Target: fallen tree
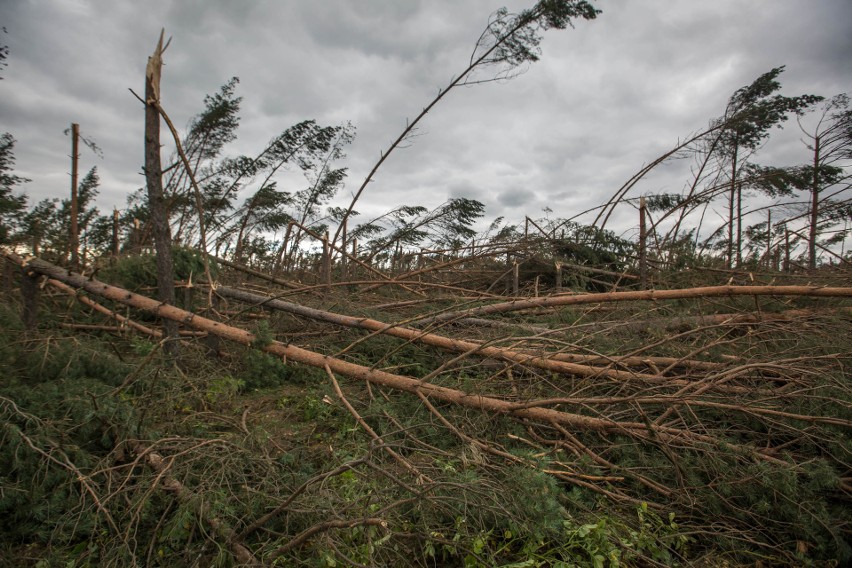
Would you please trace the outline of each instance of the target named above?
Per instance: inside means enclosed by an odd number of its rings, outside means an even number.
[[[781,296],[830,297],[852,297],[852,287],[788,286],[713,286],[682,289],[615,292],[592,294],[570,295],[561,295],[503,302],[452,312],[445,313],[420,320],[421,324],[439,321],[447,321],[489,314],[505,313],[538,308],[549,308],[598,303],[638,301],[652,301],[732,296]]]
[[[280,300],[273,297],[256,294],[228,287],[218,286],[216,292],[225,297],[298,315],[308,318],[343,326],[363,329],[415,342],[419,342],[453,352],[473,354],[522,365],[526,365],[554,372],[584,376],[591,376],[621,380],[639,379],[644,380],[659,380],[661,376],[590,366],[567,361],[563,361],[511,349],[487,345],[481,343],[451,338],[395,324],[391,324],[368,318],[361,318],[334,313]]]

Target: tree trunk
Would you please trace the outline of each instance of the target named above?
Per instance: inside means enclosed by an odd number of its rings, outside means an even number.
[[[647,251],[646,208],[646,201],[643,195],[640,199],[640,212],[639,241],[639,265],[640,287],[643,291],[648,288],[647,275]]]
[[[737,157],[737,147],[735,143],[733,152],[731,178],[731,185],[729,195],[729,207],[728,230],[727,265],[727,269],[732,269],[734,256],[733,250],[734,244],[734,206],[736,194]]]
[[[244,250],[244,239],[247,238],[246,231],[258,198],[258,193],[256,193],[249,201],[246,206],[246,210],[240,221],[239,229],[236,241],[235,250],[233,257],[235,263],[243,263],[242,255]]]
[[[288,245],[293,227],[293,223],[289,222],[287,227],[283,241],[277,252],[276,259],[273,269],[273,276],[280,276],[281,272],[288,270],[288,267],[285,258],[288,247]]]
[[[331,252],[329,244],[329,233],[326,232],[322,240],[323,247],[322,268],[322,275],[324,284],[330,287],[332,283],[332,273]]]
[[[808,240],[809,252],[809,269],[816,269],[816,247],[819,195],[819,175],[820,153],[820,136],[814,138],[813,176],[811,187],[811,214],[809,236]]]
[[[162,184],[162,169],[160,157],[160,115],[158,107],[160,91],[160,74],[162,65],[163,41],[163,31],[153,54],[148,60],[145,85],[145,170],[151,225],[155,244],[158,288],[157,298],[164,304],[175,305],[174,275],[171,253],[171,235],[167,207]],[[167,354],[176,355],[178,348],[178,330],[177,323],[171,320],[164,320],[164,331],[166,336],[175,339],[166,343],[164,350]]]
[[[530,407],[529,403],[518,403],[465,392],[405,376],[374,369],[311,351],[289,344],[274,341],[258,348],[263,351],[287,360],[319,368],[328,368],[333,372],[356,379],[416,394],[420,393],[428,397],[497,414],[507,414],[523,419],[593,430],[625,430],[616,422],[608,419],[570,413],[546,408]],[[163,319],[185,322],[187,326],[245,345],[256,344],[257,337],[248,331],[211,320],[178,308],[61,268],[39,259],[34,258],[25,263],[27,268],[93,294],[151,313]],[[23,260],[10,253],[5,254],[19,264],[24,264]],[[646,428],[643,423],[634,426],[644,432]]]
[[[621,380],[653,380],[660,377],[615,369],[604,369],[557,360],[523,351],[442,336],[413,328],[395,325],[368,318],[348,316],[308,307],[274,298],[223,286],[219,286],[216,291],[224,297],[297,315],[311,319],[347,327],[358,328],[403,339],[410,342],[418,342],[452,352],[470,354],[548,370],[557,373],[581,376],[590,376]]]
[[[114,209],[113,214],[112,237],[112,246],[113,250],[112,252],[114,257],[118,257],[120,253],[119,223],[119,211],[116,209]]]
[[[742,183],[736,183],[737,213],[737,228],[736,251],[736,267],[738,268],[742,266]]]
[[[448,312],[430,318],[418,320],[421,326],[438,321],[451,321],[468,317],[499,313],[507,313],[529,309],[536,309],[595,303],[634,301],[651,301],[732,296],[796,296],[819,297],[852,297],[852,287],[824,287],[812,285],[802,286],[749,286],[725,285],[682,289],[612,292],[574,295],[570,296],[552,296],[540,298],[502,302],[455,312]]]
[[[24,267],[21,272],[22,319],[25,331],[31,332],[36,330],[38,323],[38,309],[40,290],[38,283],[38,274]]]
[[[79,270],[79,260],[78,256],[79,242],[78,216],[79,214],[78,191],[78,157],[79,125],[76,123],[72,123],[71,133],[72,137],[72,162],[71,185],[71,201],[69,246],[70,250],[70,261],[72,270]]]

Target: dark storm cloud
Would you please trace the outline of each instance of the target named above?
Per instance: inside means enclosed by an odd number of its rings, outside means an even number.
[[[100,0],[47,0],[40,2],[0,2],[0,22],[8,28],[9,65],[0,84],[0,129],[16,136],[17,172],[34,180],[27,188],[32,200],[67,193],[69,140],[61,133],[73,120],[105,150],[104,159],[83,152],[83,167],[100,167],[102,208],[123,207],[125,196],[141,184],[142,106],[126,89],[142,90],[144,67],[162,25],[174,41],[164,57],[163,104],[179,127],[202,109],[202,100],[233,76],[241,77],[237,93],[243,97],[239,139],[228,148],[228,153],[254,154],[284,128],[310,117],[328,125],[352,121],[358,132],[345,163],[351,176],[338,204],[345,204],[375,161],[404,127],[466,63],[491,11],[506,3],[479,0],[457,3],[446,0],[292,1],[158,0],[143,3]],[[785,94],[852,92],[852,41],[848,32],[852,6],[847,0],[748,2],[725,0],[710,2],[602,0],[600,19],[544,36],[542,59],[513,81],[458,89],[447,96],[425,119],[410,146],[393,154],[357,205],[364,220],[402,203],[434,207],[454,196],[483,200],[488,220],[502,214],[516,221],[547,208],[566,218],[603,202],[637,170],[722,113],[729,95],[775,66],[788,65],[781,79]],[[688,178],[688,164],[675,164],[652,174],[635,192],[677,191]],[[804,160],[790,124],[784,137],[761,152],[764,163]],[[613,218],[625,223],[635,223],[628,209]],[[527,2],[511,1],[510,10],[524,8]]]

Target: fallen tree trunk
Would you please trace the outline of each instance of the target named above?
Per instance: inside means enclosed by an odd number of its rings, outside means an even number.
[[[447,321],[489,314],[504,313],[537,308],[547,308],[596,303],[635,301],[650,301],[729,296],[796,296],[819,297],[852,297],[852,287],[786,286],[715,286],[681,289],[614,292],[563,296],[553,296],[504,302],[453,312],[449,312],[421,320],[421,324],[439,321]]]
[[[617,327],[619,331],[631,331],[651,328],[668,330],[685,329],[690,329],[702,326],[708,326],[726,324],[757,324],[777,322],[788,322],[811,319],[831,315],[852,315],[852,307],[840,307],[838,308],[812,309],[794,309],[776,312],[727,313],[723,314],[707,314],[691,316],[683,316],[624,322],[594,322],[580,325],[583,331],[604,329]]]
[[[455,339],[410,328],[382,322],[374,319],[353,317],[320,310],[262,295],[247,292],[219,285],[216,292],[225,297],[254,304],[338,325],[363,329],[396,337],[413,342],[419,342],[453,352],[473,354],[518,364],[530,366],[554,372],[582,376],[592,376],[623,380],[637,379],[654,381],[659,380],[661,376],[584,365],[573,362],[552,359],[534,354],[521,352],[510,349],[485,345],[475,342]]]
[[[73,297],[81,303],[117,321],[121,324],[129,327],[158,339],[162,339],[162,332],[143,325],[136,322],[125,317],[120,314],[101,305],[87,297],[78,295],[75,289],[70,287],[64,283],[55,279],[48,279],[47,283],[56,288],[63,291]]]
[[[483,346],[477,342],[451,339],[435,334],[425,333],[416,329],[384,323],[373,319],[352,317],[312,308],[271,297],[219,285],[216,290],[220,295],[243,302],[247,302],[316,320],[344,326],[361,328],[413,341],[417,341],[456,352],[468,352],[479,355],[555,371],[585,376],[596,376],[620,379],[629,378],[651,380],[660,379],[659,375],[647,375],[632,373],[627,377],[617,372],[609,373],[599,366],[621,365],[625,366],[672,365],[697,369],[716,369],[719,363],[663,357],[635,357],[588,355],[556,353],[543,357],[531,352]],[[551,333],[555,330],[545,328],[532,328],[535,333]],[[582,364],[577,367],[556,365],[559,361]],[[525,327],[512,324],[505,324],[509,327]],[[489,323],[493,320],[476,320]],[[500,350],[496,357],[494,349]]]
[[[254,276],[263,280],[295,290],[302,289],[304,285],[291,282],[287,280],[275,277],[260,271],[255,270],[243,265],[232,262],[222,258],[211,255],[211,258],[218,263],[249,275]]]

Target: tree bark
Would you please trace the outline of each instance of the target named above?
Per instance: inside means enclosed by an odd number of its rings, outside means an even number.
[[[76,123],[72,123],[71,133],[72,137],[72,162],[71,185],[70,240],[69,246],[70,250],[70,265],[72,270],[80,270],[78,254],[79,244],[78,214],[79,216],[78,181],[78,157],[79,125]]]
[[[447,321],[474,316],[517,311],[536,308],[545,308],[594,303],[633,301],[650,301],[710,297],[735,296],[800,296],[823,297],[852,297],[852,287],[788,286],[743,286],[727,285],[718,286],[664,290],[630,291],[574,295],[576,296],[554,296],[523,300],[516,300],[483,306],[456,312],[448,312],[428,319],[420,320],[421,325],[437,321]]]
[[[120,253],[119,225],[119,211],[116,209],[114,209],[113,214],[112,237],[113,256],[118,257]]]
[[[811,187],[811,214],[808,243],[809,249],[809,268],[812,270],[816,268],[816,245],[819,197],[819,175],[820,153],[820,136],[815,136],[814,141],[813,175]]]
[[[38,309],[40,290],[38,283],[38,274],[26,268],[21,271],[22,320],[25,331],[31,332],[36,330],[38,323]]]
[[[174,305],[175,301],[174,276],[171,252],[171,233],[169,224],[167,207],[162,184],[162,169],[160,155],[160,115],[158,106],[160,97],[160,75],[162,66],[163,40],[163,31],[152,56],[149,57],[146,70],[145,91],[145,172],[152,231],[155,243],[157,274],[157,297],[162,303]],[[164,331],[166,336],[175,340],[165,343],[164,350],[168,355],[176,355],[178,348],[178,329],[176,321],[164,320]]]
[[[736,252],[736,267],[739,268],[742,266],[742,183],[736,183],[737,213],[737,229]]]
[[[557,360],[542,356],[525,352],[442,336],[407,327],[395,325],[367,318],[360,318],[329,312],[223,286],[218,286],[216,292],[225,297],[294,314],[311,319],[348,327],[359,328],[400,338],[412,342],[418,342],[456,353],[464,353],[491,358],[559,373],[574,375],[607,378],[615,380],[654,380],[660,378],[656,375],[649,375],[615,369],[607,369]]]
[[[643,291],[648,288],[647,275],[647,251],[646,208],[646,201],[643,195],[640,199],[640,207],[639,211],[640,215],[639,236],[639,265],[640,287]]]
[[[731,186],[729,194],[729,208],[728,231],[727,269],[733,269],[733,264],[734,254],[733,250],[734,244],[734,207],[736,195],[737,156],[737,147],[735,142],[733,153],[731,175]]]

